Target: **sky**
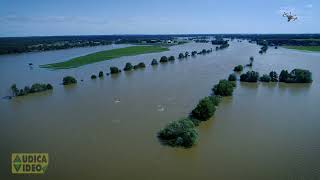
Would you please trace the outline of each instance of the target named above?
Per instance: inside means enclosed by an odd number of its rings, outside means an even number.
[[[255,33],[320,33],[320,0],[208,0],[0,0],[0,37],[27,36],[79,35],[101,35],[124,34],[214,34],[221,33],[225,34],[234,33],[240,34]],[[298,15],[298,21],[288,23],[282,15],[283,10]]]

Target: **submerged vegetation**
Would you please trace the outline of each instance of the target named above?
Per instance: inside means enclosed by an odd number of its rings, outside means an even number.
[[[116,74],[121,72],[121,70],[117,67],[110,67],[110,74]]]
[[[17,84],[13,84],[11,87],[12,95],[15,96],[23,96],[33,93],[41,92],[49,90],[52,90],[53,88],[54,87],[50,84],[46,84],[36,83],[34,85],[33,83],[31,87],[27,86],[26,86],[22,89],[18,89],[16,85]]]
[[[39,66],[43,68],[58,69],[63,69],[74,68],[79,67],[84,65],[102,61],[108,60],[125,56],[132,56],[142,54],[160,52],[169,50],[169,49],[165,47],[155,46],[133,46],[131,47],[121,48],[109,50],[102,51],[74,58],[67,61],[56,63],[43,65]]]
[[[247,71],[247,73],[241,75],[240,77],[240,81],[247,82],[257,82],[259,79],[259,73],[255,71]]]

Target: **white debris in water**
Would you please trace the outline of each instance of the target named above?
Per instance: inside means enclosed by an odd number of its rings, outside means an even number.
[[[158,110],[159,112],[163,112],[165,109],[166,108],[162,107],[162,105],[158,105],[157,111]]]
[[[116,98],[115,97],[114,103],[120,103],[120,99]]]

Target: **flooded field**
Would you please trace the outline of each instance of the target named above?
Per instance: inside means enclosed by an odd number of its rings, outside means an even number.
[[[0,158],[1,179],[83,179],[108,179],[112,180],[129,179],[141,180],[146,179],[200,179],[204,180],[223,179],[269,180],[274,179],[320,179],[320,69],[320,53],[302,52],[280,48],[276,49],[270,48],[266,54],[258,55],[259,46],[245,42],[231,42],[229,48],[204,55],[198,56],[150,67],[151,59],[173,55],[177,57],[180,52],[216,48],[210,44],[191,43],[170,47],[170,51],[115,59],[66,70],[50,70],[38,67],[38,65],[57,62],[97,51],[128,46],[124,45],[105,46],[13,55],[0,55],[0,97],[10,95],[10,86],[14,83],[21,88],[36,82],[51,83],[54,87],[54,91],[34,94],[9,100],[0,99],[0,135],[1,139]],[[218,108],[213,119],[202,124],[198,128],[200,136],[197,145],[189,149],[173,148],[161,145],[155,134],[169,122],[186,116],[198,102],[200,98],[210,94],[212,86],[233,72],[233,67],[239,64],[248,64],[250,55],[255,57],[253,69],[263,74],[275,69],[279,74],[282,69],[291,70],[295,68],[309,69],[313,74],[313,84],[260,83],[252,84],[238,82],[233,97],[224,98]],[[38,176],[11,176],[10,158],[12,152],[49,152],[50,162],[46,174]],[[109,72],[109,66],[117,66],[123,68],[126,62],[134,64],[145,62],[147,66],[144,70],[138,70],[105,77],[101,79],[91,80],[89,76],[100,71]],[[75,76],[78,80],[78,85],[65,87],[61,86],[62,78],[67,75]],[[28,67],[28,63],[34,63],[33,68]]]

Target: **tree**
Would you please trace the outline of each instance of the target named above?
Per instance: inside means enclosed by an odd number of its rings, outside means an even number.
[[[168,59],[168,61],[174,61],[175,59],[175,57],[174,56],[170,56]]]
[[[48,90],[52,90],[53,88],[53,86],[52,85],[48,83],[46,86],[47,91]],[[29,92],[26,90],[26,86],[25,88],[25,92]]]
[[[191,55],[194,56],[198,55],[197,54],[197,51],[192,51]]]
[[[252,62],[253,64],[254,58],[252,55],[249,59],[251,64]]]
[[[312,74],[309,70],[299,69],[295,69],[290,72],[289,76],[286,81],[288,83],[311,83],[313,81],[312,78]]]
[[[176,121],[174,121],[166,125],[165,128],[159,131],[158,136],[161,141],[163,144],[175,147],[182,147],[189,148],[196,143],[198,137],[198,133],[195,129],[195,125],[194,124],[190,119],[186,118],[187,119],[183,119]]]
[[[164,63],[168,62],[168,58],[166,56],[162,56],[160,59],[160,63]]]
[[[91,75],[91,79],[96,79],[97,78],[96,75],[92,74],[94,75]]]
[[[67,76],[63,78],[63,85],[76,84],[77,82],[77,81],[74,77],[70,76]]]
[[[279,82],[286,82],[289,76],[289,74],[287,70],[282,70],[279,76]]]
[[[215,95],[224,96],[232,96],[234,88],[236,85],[235,83],[230,81],[224,80],[220,80],[219,83],[214,86],[212,90]]]
[[[118,69],[120,68],[114,67],[110,67],[110,74],[116,74],[122,72]]]
[[[156,59],[153,59],[151,63],[152,66],[157,65],[158,65],[158,63]]]
[[[178,58],[181,59],[185,57],[183,53],[179,53],[179,54]]]
[[[202,121],[206,121],[207,120],[214,115],[216,109],[215,108],[215,104],[214,106],[212,99],[211,101],[210,97],[206,97],[202,99],[201,99],[195,108],[196,109],[193,109],[191,113],[191,117]]]
[[[13,96],[17,96],[18,92],[19,94],[19,90],[16,85],[17,84],[13,84],[11,87],[11,89]]]
[[[185,52],[185,57],[186,57],[190,56],[188,51]]]
[[[236,81],[237,79],[237,78],[236,74],[233,73],[229,75],[228,80],[231,81]]]
[[[249,82],[257,82],[259,78],[259,73],[254,71],[249,71],[246,73],[241,75],[240,77],[240,81]]]
[[[239,72],[243,71],[243,66],[241,65],[237,65],[239,66],[234,67],[234,71]]]
[[[212,95],[210,96],[209,97],[210,101],[212,102],[214,106],[218,106],[220,103],[222,98],[220,97],[222,96]]]
[[[128,64],[127,62],[123,70],[126,71],[131,71],[133,69],[133,65],[132,64],[128,62]]]
[[[271,81],[271,77],[269,75],[265,74],[264,75],[260,77],[260,81],[263,82],[270,82]]]
[[[278,82],[278,76],[276,72],[275,71],[271,71],[269,74],[270,77],[272,82]]]
[[[144,63],[142,62],[132,67],[135,69],[144,68],[146,67]]]
[[[104,76],[103,71],[100,71],[98,75],[100,78]]]

